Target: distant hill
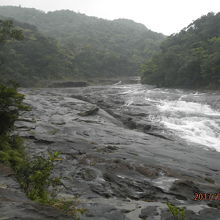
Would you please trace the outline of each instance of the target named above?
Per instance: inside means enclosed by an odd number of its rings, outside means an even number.
[[[159,49],[159,45],[165,37],[164,35],[154,32],[148,29],[143,25],[127,19],[119,19],[112,21],[91,17],[68,10],[64,10],[46,13],[35,9],[7,6],[2,6],[0,9],[0,15],[7,17],[13,18],[21,22],[27,22],[37,27],[40,32],[46,36],[54,38],[59,41],[61,45],[71,59],[72,67],[71,71],[73,76],[80,75],[92,77],[97,76],[111,76],[120,75],[124,76],[135,75],[139,74],[139,68],[141,64],[155,54]]]
[[[24,36],[24,40],[20,41],[8,41],[7,44],[0,45],[0,81],[8,81],[12,80],[17,82],[23,86],[29,86],[36,85],[37,82],[42,80],[61,79],[63,78],[63,76],[71,75],[72,64],[70,59],[65,53],[63,49],[61,49],[55,40],[44,36],[39,32],[35,26],[25,23],[13,21],[14,26],[18,29],[22,30]],[[1,20],[5,20],[7,19],[1,16],[0,17]]]
[[[196,20],[177,34],[169,36],[161,45],[161,52],[156,55],[149,61],[147,61],[143,69],[142,83],[153,84],[158,86],[171,87],[190,88],[195,89],[199,88],[216,89],[220,89],[220,13],[214,14],[215,13],[210,13]]]

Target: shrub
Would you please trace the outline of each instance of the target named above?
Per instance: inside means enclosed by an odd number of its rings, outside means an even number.
[[[173,216],[178,220],[186,220],[185,213],[185,208],[181,208],[174,205],[170,203],[167,203],[168,209]]]
[[[46,203],[48,202],[50,198],[49,199],[48,187],[50,186],[54,186],[60,182],[58,178],[52,178],[51,175],[52,171],[54,167],[54,162],[58,157],[59,154],[56,152],[53,154],[49,154],[48,158],[41,157],[41,156],[36,157],[32,160],[25,160],[17,166],[16,170],[17,178],[21,186],[24,190],[27,196],[32,200],[38,201],[42,203]]]
[[[23,104],[24,95],[21,94],[16,91],[18,90],[14,87],[7,87],[3,85],[0,85],[0,131],[0,135],[4,135],[13,130],[14,128],[14,122],[18,119],[20,110],[21,111],[25,111],[29,109],[28,106]]]
[[[15,87],[10,88],[2,85],[0,85],[0,154],[0,163],[3,163],[11,167],[15,172],[16,177],[22,188],[26,194],[29,199],[42,203],[50,205],[61,210],[65,213],[72,216],[78,218],[80,214],[83,214],[86,210],[82,208],[78,208],[78,200],[67,201],[53,198],[48,189],[51,185],[54,189],[60,182],[60,178],[54,178],[51,176],[54,166],[54,162],[59,159],[59,152],[49,153],[47,157],[38,156],[31,159],[27,158],[23,144],[23,139],[20,137],[12,134],[14,127],[14,123],[18,118],[21,111],[29,110],[29,107],[23,104],[24,95],[18,93]]]

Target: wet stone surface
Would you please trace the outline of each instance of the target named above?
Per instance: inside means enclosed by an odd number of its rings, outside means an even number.
[[[190,220],[198,219],[203,220],[220,218],[219,206],[214,204],[210,201],[194,201],[194,192],[220,192],[219,182],[220,178],[220,164],[219,159],[220,153],[199,148],[188,144],[173,136],[163,132],[164,128],[152,123],[148,117],[155,108],[150,105],[141,105],[141,101],[131,105],[126,105],[129,101],[123,88],[111,86],[104,87],[93,87],[66,89],[27,89],[21,90],[26,96],[26,102],[32,106],[32,111],[22,116],[17,126],[18,133],[25,138],[28,151],[32,156],[45,155],[49,152],[59,151],[63,160],[56,162],[54,175],[61,176],[62,185],[57,194],[65,197],[78,196],[82,206],[86,208],[88,212],[80,219],[103,220],[117,220],[162,219],[167,220],[173,218],[167,210],[166,201],[182,207],[186,207],[187,215]]]

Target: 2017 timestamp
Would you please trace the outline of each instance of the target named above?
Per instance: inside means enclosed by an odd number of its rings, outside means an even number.
[[[220,192],[218,193],[199,193],[195,192],[194,195],[194,199],[195,201],[208,200],[220,200]]]

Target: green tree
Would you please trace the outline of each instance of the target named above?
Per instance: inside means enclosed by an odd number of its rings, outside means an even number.
[[[14,126],[14,122],[18,119],[19,113],[21,111],[29,109],[23,103],[24,95],[21,94],[17,92],[16,88],[11,87],[7,87],[3,85],[0,85],[0,131],[0,135],[4,135],[13,130]]]
[[[10,20],[0,20],[0,42],[1,44],[6,42],[7,41],[15,39],[16,40],[23,40],[24,37],[22,31],[15,28],[14,29],[13,22]]]
[[[13,128],[15,120],[18,118],[20,109],[21,110],[25,110],[26,108],[27,107],[22,104],[24,97],[24,96],[18,93],[15,87],[10,88],[0,84],[0,126],[1,124],[0,131],[0,135],[4,135],[8,133]],[[1,45],[11,40],[21,40],[23,39],[23,35],[21,31],[22,30],[14,29],[12,21],[7,20],[5,21],[0,20],[0,45]],[[1,64],[0,67],[1,69]]]
[[[215,14],[213,13],[209,13],[205,16],[203,16],[195,21],[178,33],[170,36],[162,43],[160,52],[144,65],[143,70],[142,82],[159,86],[170,87],[192,88],[196,89],[199,88],[220,89],[220,13]]]
[[[8,6],[2,6],[0,9],[1,16],[10,16],[20,22],[27,22],[32,25],[35,25],[41,33],[41,38],[36,37],[36,33],[32,37],[37,40],[29,40],[22,45],[22,43],[16,43],[10,47],[11,50],[10,57],[14,57],[20,62],[16,62],[17,70],[17,76],[13,72],[14,70],[12,65],[7,65],[7,73],[19,80],[23,85],[26,80],[37,82],[40,78],[45,80],[67,78],[71,79],[78,78],[92,79],[96,77],[101,77],[109,78],[117,76],[134,76],[140,74],[140,66],[146,59],[150,59],[159,49],[159,45],[166,36],[152,31],[148,29],[143,25],[127,19],[118,19],[111,21],[88,16],[68,10],[63,10],[45,13],[36,9]],[[59,43],[58,51],[54,46],[50,38],[42,39],[48,37],[56,39]]]

